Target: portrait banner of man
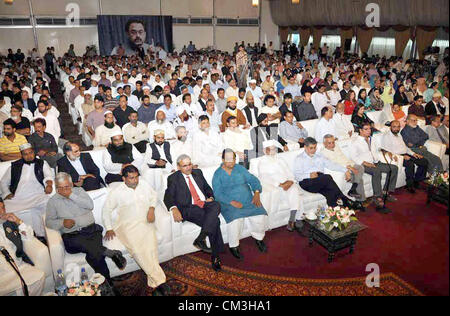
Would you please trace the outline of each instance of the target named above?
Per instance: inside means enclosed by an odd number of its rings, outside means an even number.
[[[126,56],[137,55],[142,56],[148,53],[149,48],[154,52],[156,46],[161,46],[167,52],[172,52],[173,47],[172,16],[138,16],[116,15],[99,15],[97,18],[100,53],[102,56],[109,55],[115,55]]]

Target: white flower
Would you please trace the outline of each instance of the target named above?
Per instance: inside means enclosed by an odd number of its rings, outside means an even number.
[[[337,228],[339,225],[337,222],[334,222],[333,226]]]

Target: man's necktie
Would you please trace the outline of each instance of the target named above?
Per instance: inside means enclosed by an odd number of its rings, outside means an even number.
[[[438,128],[436,128],[437,133],[440,139],[443,144],[446,144],[445,138],[443,137]]]
[[[13,243],[16,247],[16,257],[18,258],[22,258],[23,261],[33,266],[35,265],[32,261],[24,251],[23,249],[23,245],[20,233],[17,224],[9,221],[4,221],[3,226],[5,233],[5,237]]]
[[[194,205],[196,205],[203,209],[205,202],[201,200],[191,180],[189,176],[187,176],[187,177],[189,184],[189,188],[191,195],[194,200]]]

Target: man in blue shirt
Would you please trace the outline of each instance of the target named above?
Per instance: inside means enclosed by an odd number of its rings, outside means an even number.
[[[324,156],[316,153],[317,147],[317,141],[311,137],[305,138],[304,152],[296,157],[294,164],[294,171],[295,180],[298,181],[301,188],[308,192],[315,193],[319,193],[325,196],[328,206],[333,207],[338,206],[338,200],[341,200],[344,207],[348,207],[351,209],[358,209],[362,207],[361,203],[357,202],[353,202],[344,195],[330,175],[324,173],[325,168],[334,171],[344,172],[347,181],[351,180],[351,175],[350,170],[325,158]]]
[[[429,171],[432,172],[436,170],[440,172],[444,171],[443,166],[441,159],[437,156],[429,152],[424,145],[429,137],[418,125],[417,120],[418,120],[417,116],[413,114],[409,114],[407,117],[407,124],[400,133],[403,139],[408,148],[410,148],[414,152],[422,156],[428,161]]]

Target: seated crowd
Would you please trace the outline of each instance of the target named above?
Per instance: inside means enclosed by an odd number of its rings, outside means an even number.
[[[143,57],[131,55],[127,58],[92,56],[79,57],[66,54],[58,59],[53,70],[40,58],[18,59],[0,56],[0,121],[2,133],[0,140],[0,160],[10,164],[0,180],[0,244],[11,250],[23,270],[29,264],[27,256],[6,230],[7,222],[24,238],[36,237],[46,244],[46,227],[60,232],[67,253],[85,253],[88,264],[110,282],[111,275],[104,258],[110,258],[122,271],[128,264],[121,251],[106,248],[103,241],[118,238],[147,276],[148,284],[159,295],[167,295],[166,277],[159,264],[155,222],[157,202],[161,200],[176,222],[191,222],[202,228],[193,243],[195,247],[211,255],[211,266],[216,272],[221,270],[220,254],[225,250],[219,217],[220,213],[227,224],[229,250],[238,260],[244,258],[239,242],[245,219],[249,221],[251,234],[259,251],[268,252],[265,240],[268,211],[260,199],[264,188],[279,188],[289,205],[291,212],[286,228],[305,236],[301,191],[323,194],[329,206],[341,205],[362,211],[373,201],[378,212],[389,213],[384,201],[396,202],[395,191],[400,168],[405,168],[407,190],[412,194],[431,173],[449,169],[448,57],[435,67],[423,68],[424,61],[405,61],[401,58],[360,58],[356,56],[317,56],[313,48],[304,55],[258,49],[246,52],[241,45],[233,54],[215,51],[168,53],[161,59],[151,50]],[[86,144],[63,140],[60,113],[66,105],[74,123],[78,126]],[[108,197],[102,211],[103,227],[94,221],[92,199],[88,192],[108,187]],[[240,80],[238,53],[252,61],[247,78]],[[328,171],[342,172],[351,189],[343,192]],[[425,145],[428,140],[447,147],[442,159],[429,151]],[[100,167],[89,153],[80,149],[90,145],[103,153]],[[281,152],[296,152],[293,169],[279,157]],[[367,199],[363,177],[370,174],[373,199]],[[25,224],[14,213],[30,210],[31,220]],[[249,172],[250,166],[254,158],[259,158],[258,177]],[[215,168],[214,176],[209,184],[202,171],[206,168]],[[55,103],[54,96],[63,92],[67,105]],[[314,131],[308,131],[307,126],[311,120],[317,120]],[[51,80],[61,82],[52,86],[62,91],[48,91]],[[339,146],[341,140],[349,140],[350,146],[344,149]],[[370,112],[380,113],[377,123],[370,118]],[[1,272],[7,262],[0,261]],[[43,288],[36,285],[34,295]],[[117,211],[117,219],[113,220],[113,211]]]

